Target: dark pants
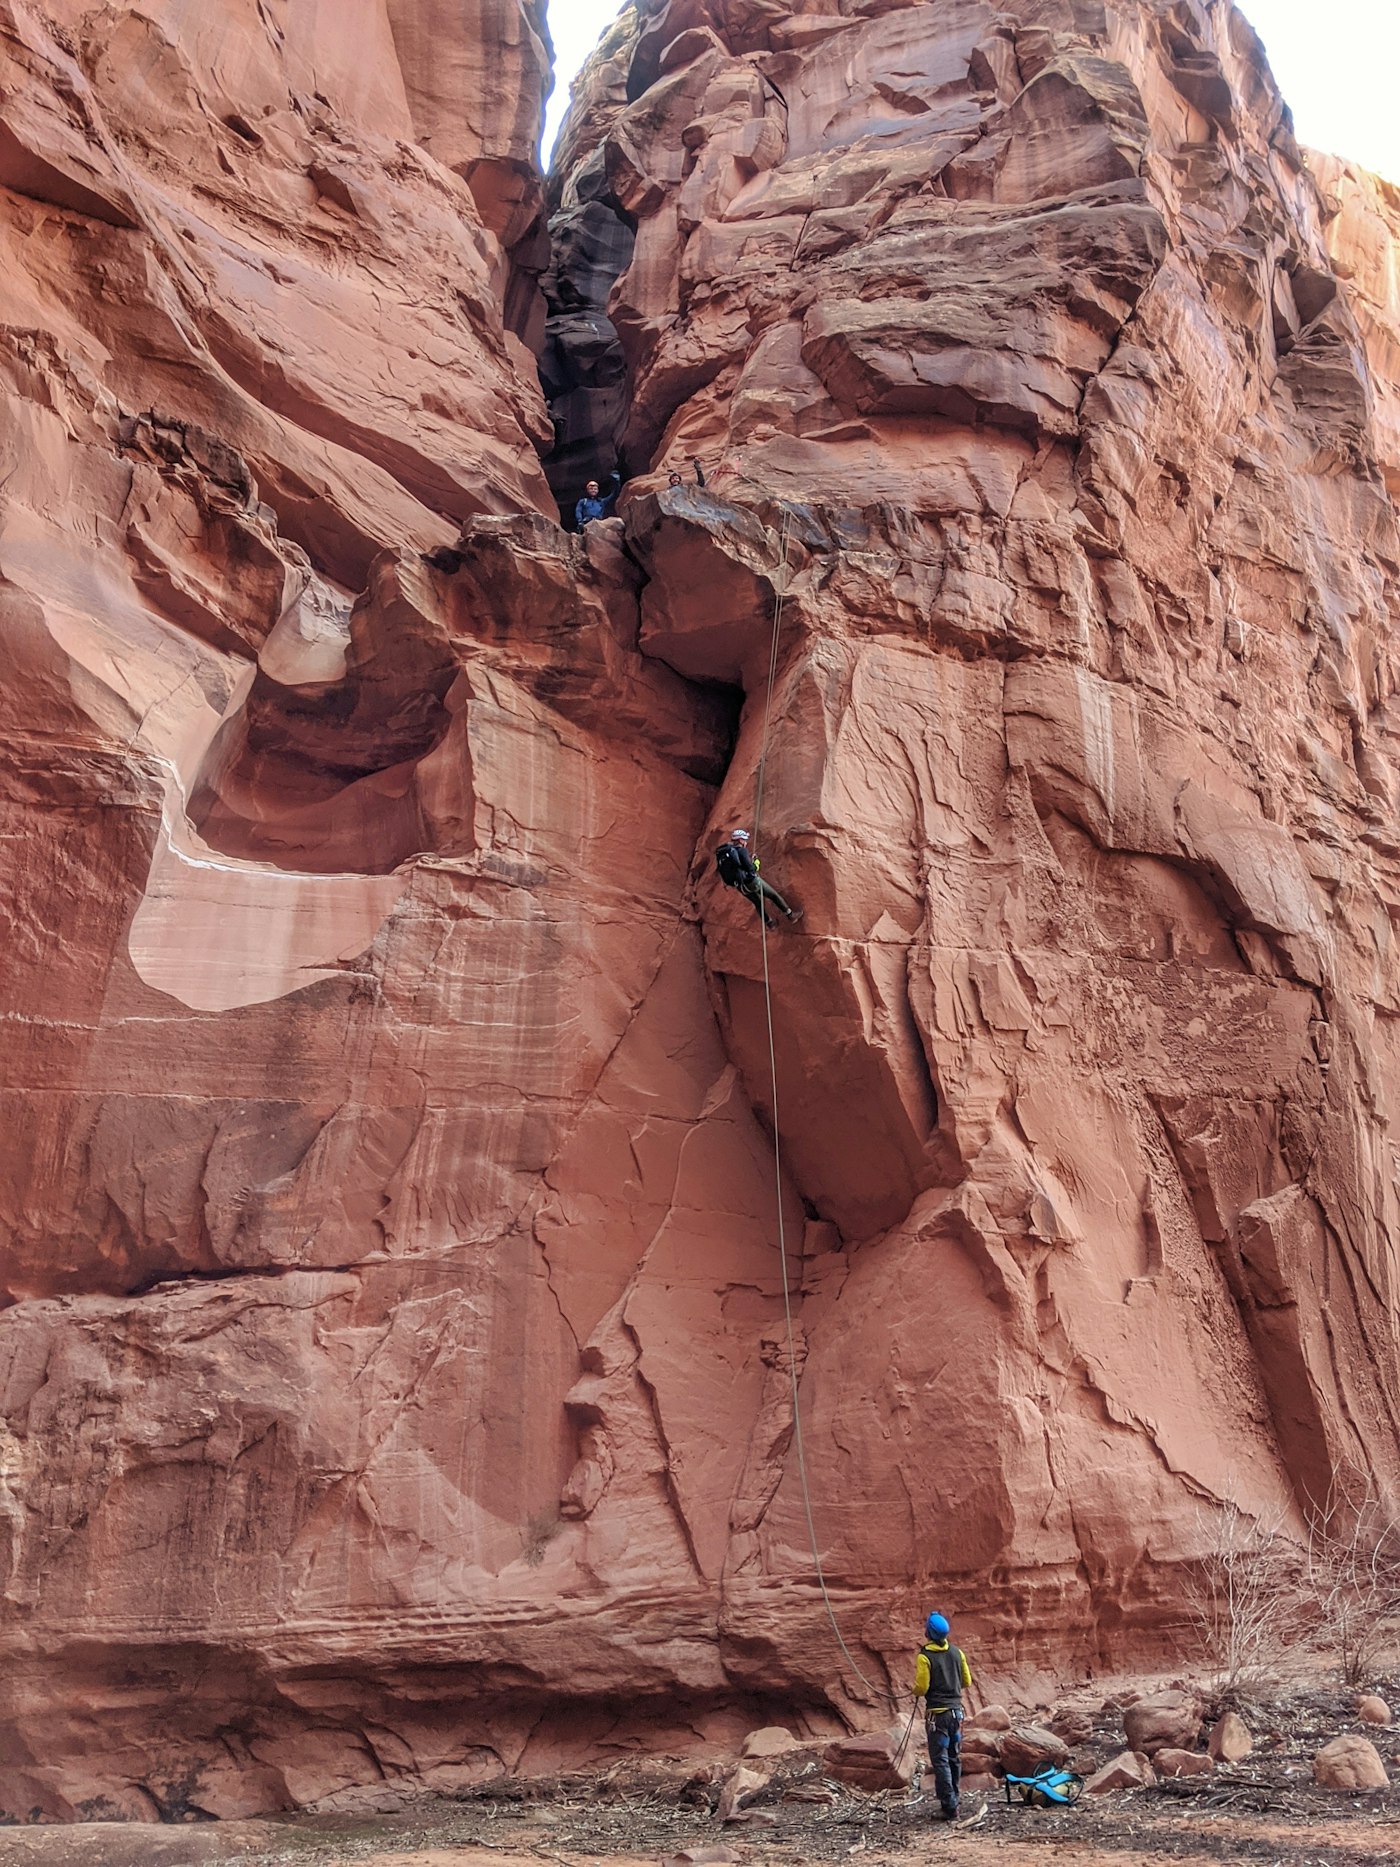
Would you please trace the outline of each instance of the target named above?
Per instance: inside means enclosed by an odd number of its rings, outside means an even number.
[[[955,1814],[958,1808],[961,1772],[960,1756],[962,1713],[961,1707],[929,1713],[926,1726],[928,1747],[938,1799],[945,1814]]]
[[[771,900],[784,915],[790,916],[791,910],[783,896],[760,876],[743,885],[739,890],[755,907],[757,913],[771,926],[777,925],[767,914],[764,905],[764,900]]]

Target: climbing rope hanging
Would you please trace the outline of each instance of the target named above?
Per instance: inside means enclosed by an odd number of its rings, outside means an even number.
[[[850,1668],[868,1691],[898,1703],[887,1688],[875,1684],[860,1667],[844,1639],[830,1595],[816,1533],[802,1427],[791,1288],[788,1274],[775,1036],[767,938],[767,913],[760,913],[763,987],[770,1072],[777,1227],[796,1462],[813,1565],[825,1610],[840,1650]],[[782,620],[786,595],[791,522],[790,509],[784,504],[780,540],[780,560],[757,771],[753,836],[756,850],[760,845],[765,781]]]

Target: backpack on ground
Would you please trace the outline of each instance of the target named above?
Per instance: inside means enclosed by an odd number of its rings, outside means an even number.
[[[1023,1805],[1042,1808],[1072,1806],[1079,1798],[1084,1787],[1083,1777],[1071,1771],[1050,1765],[1031,1776],[1006,1775],[1004,1785],[1008,1806],[1013,1804],[1013,1790],[1017,1793]]]

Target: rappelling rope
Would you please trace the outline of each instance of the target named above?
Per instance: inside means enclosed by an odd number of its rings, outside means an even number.
[[[869,1691],[897,1703],[893,1694],[869,1679],[852,1654],[841,1631],[827,1585],[815,1527],[801,1418],[792,1303],[787,1261],[775,1038],[767,940],[767,914],[760,899],[760,921],[766,1025],[771,1084],[777,1226],[797,1468],[813,1564],[825,1609],[838,1645],[853,1673]],[[780,561],[757,772],[753,839],[756,850],[760,838],[773,697],[777,670],[780,634],[786,593],[791,514],[785,504],[780,539]],[[913,1721],[913,1711],[900,1748],[901,1756]]]

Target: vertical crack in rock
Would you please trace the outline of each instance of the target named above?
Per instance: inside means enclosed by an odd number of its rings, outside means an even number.
[[[656,1389],[648,1379],[642,1365],[643,1342],[637,1330],[628,1320],[624,1309],[622,1317],[623,1324],[637,1351],[636,1377],[647,1402],[662,1458],[662,1472],[667,1498],[682,1536],[697,1578],[702,1578],[704,1573],[685,1505],[678,1488],[675,1466],[676,1451],[669,1442]]]
[[[613,288],[630,263],[634,245],[634,224],[612,190],[605,164],[601,134],[626,104],[625,78],[630,52],[631,19],[625,12],[610,30],[588,64],[561,132],[550,187],[550,266],[543,285],[547,309],[540,373],[555,436],[546,471],[562,509],[568,512],[588,478],[610,469],[618,457],[628,412],[628,383],[625,356],[608,308]]]

